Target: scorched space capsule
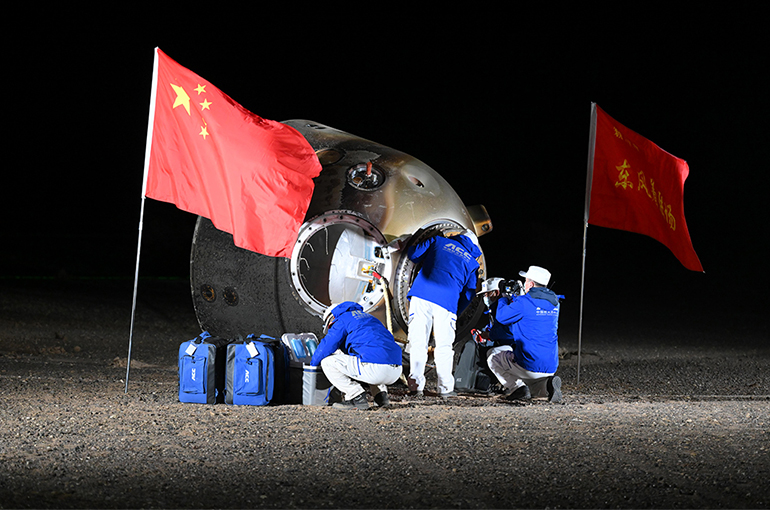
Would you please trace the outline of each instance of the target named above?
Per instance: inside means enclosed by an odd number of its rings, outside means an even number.
[[[253,333],[278,337],[285,332],[312,332],[321,337],[321,315],[330,304],[348,300],[358,302],[365,310],[391,326],[397,339],[406,340],[408,309],[407,293],[418,268],[405,256],[408,247],[433,235],[469,228],[480,237],[493,229],[484,206],[466,207],[452,188],[438,173],[416,158],[390,148],[330,127],[306,120],[291,120],[284,122],[299,131],[315,150],[324,170],[315,180],[315,187],[308,211],[290,258],[269,257],[236,247],[231,235],[215,228],[210,220],[202,217],[197,220],[191,251],[191,291],[196,314],[201,327],[214,335],[232,338]],[[475,324],[483,308],[475,301],[457,318],[458,337]],[[387,245],[399,237],[406,241],[402,251],[391,251]],[[385,276],[389,284],[388,290],[374,280],[372,269]],[[485,262],[482,254],[480,278],[485,278]]]

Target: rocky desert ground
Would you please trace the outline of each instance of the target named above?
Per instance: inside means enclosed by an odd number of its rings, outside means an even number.
[[[770,507],[770,387],[768,377],[770,354],[764,320],[758,315],[739,317],[727,324],[705,311],[694,320],[641,325],[618,316],[588,318],[582,339],[580,385],[577,381],[577,335],[572,324],[562,324],[561,341],[563,353],[560,369],[566,401],[559,406],[540,401],[516,405],[495,397],[467,395],[445,402],[429,395],[423,400],[410,400],[399,385],[391,388],[392,407],[361,412],[295,405],[260,407],[179,404],[177,397],[176,353],[179,343],[200,333],[185,280],[140,280],[130,376],[126,390],[126,368],[132,282],[124,280],[0,280],[0,508],[737,508]]]

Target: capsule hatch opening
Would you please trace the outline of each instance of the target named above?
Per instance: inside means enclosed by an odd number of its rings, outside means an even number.
[[[335,212],[325,214],[306,223],[301,227],[297,242],[291,258],[291,271],[292,283],[303,305],[312,312],[320,316],[328,306],[345,301],[357,302],[367,311],[377,306],[385,296],[384,288],[374,282],[374,272],[389,275],[392,267],[389,252],[382,247],[386,244],[384,236],[370,223],[357,215],[343,212]]]

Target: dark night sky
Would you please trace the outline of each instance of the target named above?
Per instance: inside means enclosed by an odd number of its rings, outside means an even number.
[[[576,309],[579,300],[590,103],[595,102],[619,122],[689,163],[691,173],[685,185],[685,213],[691,237],[706,274],[689,272],[657,241],[635,234],[589,226],[586,272],[586,307],[607,295],[620,304],[613,311],[649,310],[654,318],[683,303],[692,310],[720,311],[713,303],[732,286],[745,287],[743,306],[759,311],[768,282],[763,265],[768,235],[764,195],[769,188],[766,151],[768,129],[767,36],[752,12],[710,16],[671,12],[581,18],[579,13],[527,12],[446,12],[419,15],[409,12],[332,12],[320,7],[311,12],[219,11],[212,5],[179,15],[154,11],[139,15],[133,10],[90,13],[83,22],[61,23],[64,13],[47,13],[32,24],[19,14],[25,36],[6,52],[6,103],[10,100],[14,130],[5,146],[13,164],[7,170],[5,239],[0,276],[133,276],[153,55],[156,46],[257,114],[276,121],[304,117],[415,155],[445,177],[468,205],[483,203],[491,215],[495,231],[481,239],[491,273],[508,277],[534,263],[552,270],[557,288]],[[186,275],[194,217],[169,205],[147,200],[141,275]]]

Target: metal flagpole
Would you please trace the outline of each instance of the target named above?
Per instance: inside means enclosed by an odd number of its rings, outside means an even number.
[[[144,208],[146,197],[145,197],[149,164],[151,150],[157,90],[158,72],[158,49],[156,46],[154,54],[153,74],[146,145],[146,150],[141,197],[140,216],[138,230],[138,236],[137,251],[134,281],[130,328],[124,393],[127,393],[128,389],[132,346],[134,326],[136,306],[139,268],[143,227]]]
[[[583,243],[582,264],[581,286],[580,297],[580,309],[579,324],[578,347],[577,376],[577,385],[580,384],[581,360],[582,342],[582,331],[583,309],[584,284],[585,272],[586,249],[587,231],[588,223],[586,220],[584,223]]]
[[[587,172],[586,185],[586,192],[584,212],[584,224],[581,281],[579,326],[578,345],[577,384],[580,385],[581,358],[582,346],[582,326],[583,314],[584,292],[585,270],[587,234],[590,204],[592,179],[594,162],[596,134],[596,103],[591,102],[591,113]]]

